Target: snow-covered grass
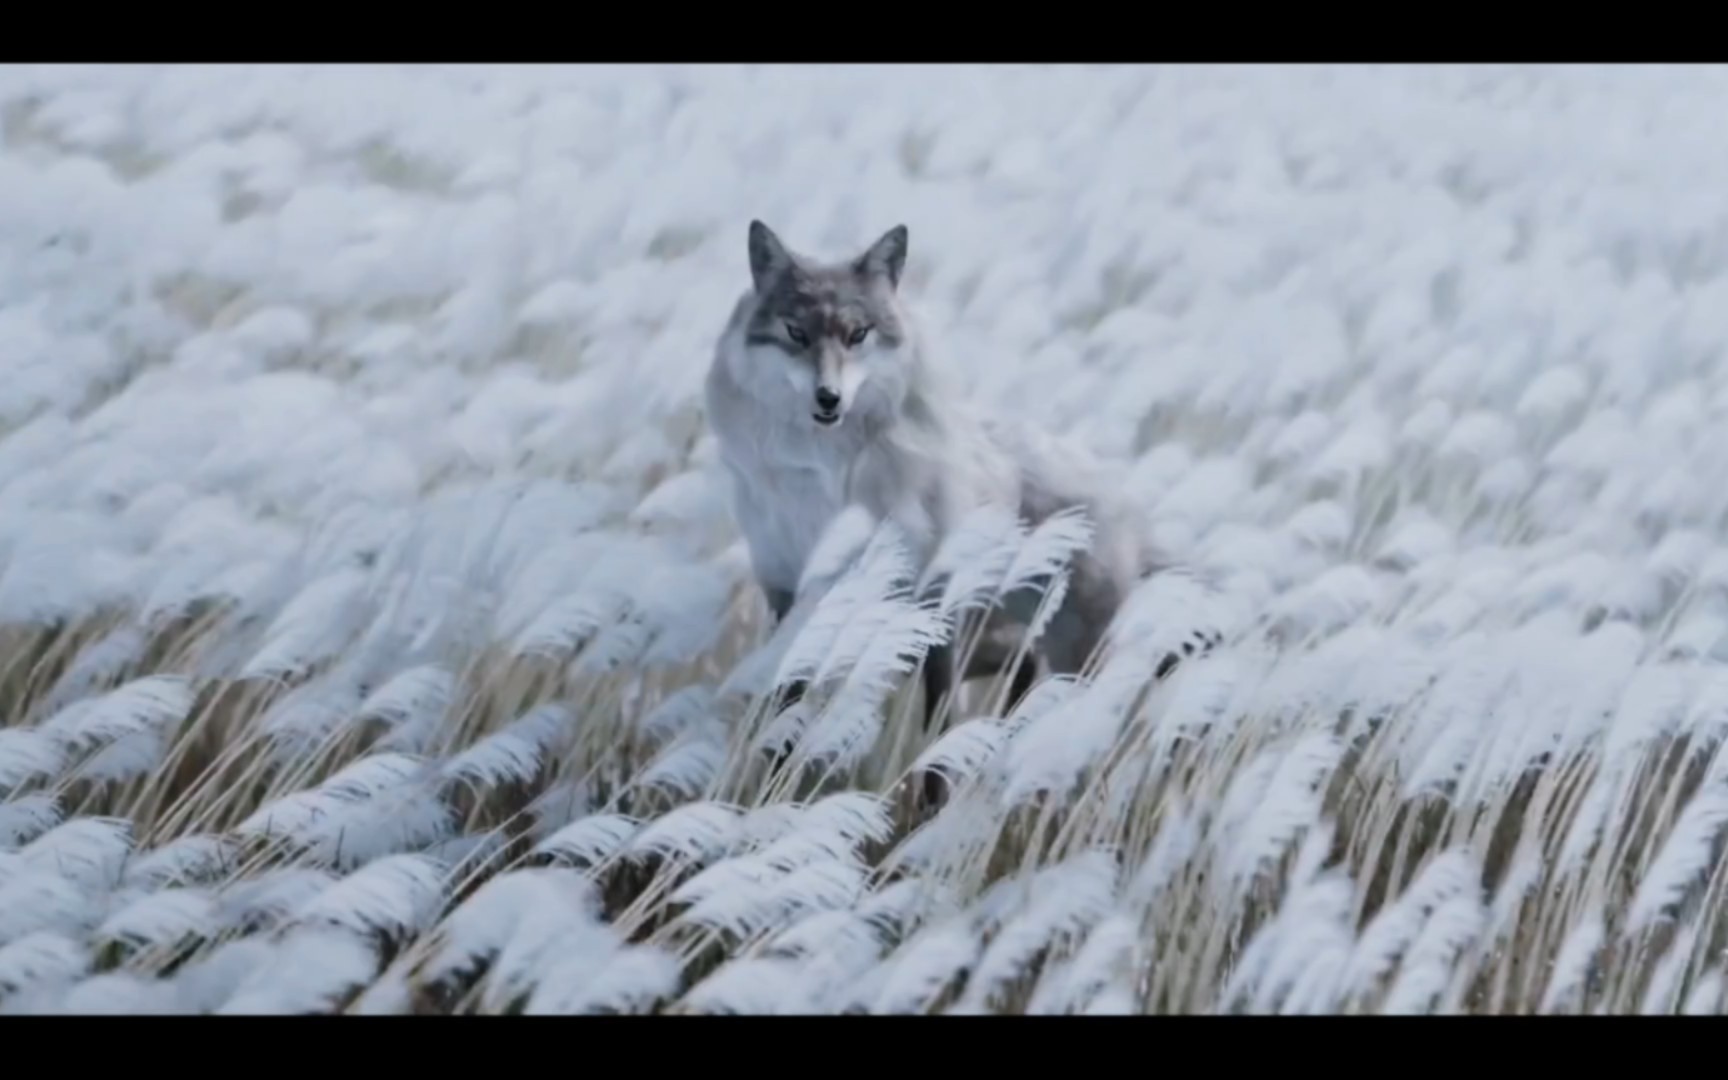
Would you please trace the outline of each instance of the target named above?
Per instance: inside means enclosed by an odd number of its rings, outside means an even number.
[[[1728,925],[1728,542],[1728,146],[1717,134],[1728,74],[1712,68],[880,69],[11,68],[0,79],[0,1012],[1110,1012],[1229,1011],[1722,1012]],[[940,352],[978,402],[1079,440],[1113,462],[1180,570],[1147,583],[1086,678],[1046,681],[1008,718],[977,683],[944,733],[922,732],[911,662],[944,621],[887,589],[901,553],[878,533],[815,612],[771,638],[717,480],[699,393],[713,338],[746,277],[745,223],[761,216],[797,247],[841,253],[904,221],[913,238],[906,286]],[[1032,539],[978,524],[962,606],[987,603]],[[1197,629],[1223,633],[1221,646],[1155,681],[1157,660]],[[818,677],[802,704],[771,717],[774,686],[801,673]],[[916,798],[932,769],[949,782],[938,810]]]

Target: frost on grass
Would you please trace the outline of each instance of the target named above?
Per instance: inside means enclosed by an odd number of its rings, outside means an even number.
[[[230,996],[214,1012],[219,1015],[290,1015],[331,1012],[372,979],[377,970],[377,957],[366,941],[340,930],[308,928],[290,933],[275,943],[270,958],[241,978]]]
[[[543,1003],[547,996],[579,995],[599,967],[613,958],[620,943],[615,931],[598,921],[598,898],[591,884],[574,871],[558,868],[526,872],[532,875],[514,884],[522,887],[516,894],[527,901],[501,941],[481,988],[481,999],[488,1012],[519,1005],[538,996]]]
[[[55,739],[72,753],[86,753],[129,738],[147,737],[164,738],[164,728],[185,718],[193,703],[192,690],[185,679],[165,676],[151,676],[136,680],[109,693],[70,705],[43,722],[41,732]]]
[[[109,942],[137,949],[170,948],[187,939],[203,935],[214,923],[216,900],[202,889],[168,889],[142,896],[112,915],[96,928],[95,935],[98,942]]]
[[[360,704],[358,719],[375,718],[387,725],[388,731],[382,741],[382,748],[414,752],[425,749],[455,696],[456,680],[450,673],[434,665],[422,665],[401,672],[382,685]]]
[[[62,815],[56,801],[50,796],[39,793],[0,803],[0,852],[13,851],[53,828],[62,821]]]
[[[1040,871],[1029,883],[1025,904],[1003,924],[981,956],[969,982],[962,1005],[985,1009],[1008,985],[1025,975],[1036,958],[1053,946],[1081,939],[1088,929],[1110,912],[1119,872],[1113,852],[1088,852]]]
[[[544,706],[533,711],[505,729],[487,737],[447,761],[442,768],[443,776],[450,780],[483,787],[530,780],[541,766],[542,756],[573,724],[574,719],[567,710],[554,706]]]
[[[475,974],[492,962],[511,939],[519,923],[532,917],[532,909],[545,903],[561,901],[567,892],[579,903],[587,902],[590,887],[580,878],[559,870],[524,870],[501,874],[491,879],[449,915],[427,939],[427,952],[418,965],[416,977],[432,985],[464,973]]]
[[[1728,550],[1723,544],[1725,274],[1715,249],[1728,170],[1707,107],[1728,85],[1715,69],[923,68],[893,80],[829,67],[583,69],[20,67],[0,72],[0,356],[0,1012],[1338,1012],[1720,1012],[1722,785],[1728,774]],[[838,256],[903,220],[913,236],[902,282],[943,388],[932,407],[975,409],[1024,465],[1021,508],[912,504],[892,523],[852,505],[815,541],[788,618],[770,627],[702,412],[701,375],[745,274],[742,223],[760,215],[810,255]],[[1000,675],[960,686],[938,731],[920,727],[919,668],[942,643],[968,651],[987,612],[1029,618],[1028,643],[1061,637],[1061,601],[1092,595],[1082,552],[1130,516],[1146,528],[1102,557],[1164,567],[1134,588],[1085,669],[1042,680],[1004,717]],[[1096,497],[1060,507],[1047,492],[1075,483]]]
[[[599,863],[624,849],[626,844],[639,830],[640,823],[622,815],[612,814],[597,814],[580,819],[560,829],[536,845],[534,853],[592,865]]]
[[[406,935],[424,929],[442,906],[444,866],[421,855],[393,855],[376,859],[326,888],[294,911],[290,916],[295,923],[308,926],[334,926],[360,934],[375,934],[391,937]]]
[[[25,934],[0,947],[0,998],[36,985],[69,982],[86,971],[93,961],[89,951],[79,940],[51,931],[44,930]]]

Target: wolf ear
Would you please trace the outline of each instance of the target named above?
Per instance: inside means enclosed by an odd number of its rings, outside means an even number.
[[[885,276],[893,287],[897,287],[901,278],[908,251],[909,235],[907,227],[902,224],[891,229],[875,242],[855,263],[856,270],[868,276]]]
[[[776,234],[760,220],[751,220],[748,232],[748,252],[751,275],[756,289],[761,292],[783,271],[792,265],[792,257]]]

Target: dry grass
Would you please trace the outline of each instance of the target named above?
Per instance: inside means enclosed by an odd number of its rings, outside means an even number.
[[[918,69],[884,82],[870,72],[0,70],[0,353],[14,363],[0,384],[0,1012],[1236,1012],[1722,1013],[1724,1006],[1728,573],[1716,237],[1727,170],[1707,107],[1718,72]],[[919,729],[918,663],[958,610],[999,600],[1000,579],[929,607],[896,592],[893,537],[879,534],[780,636],[770,636],[712,471],[698,393],[711,335],[742,283],[742,222],[760,213],[811,245],[910,219],[914,243],[906,283],[975,402],[1057,430],[1124,464],[1123,488],[1185,570],[1148,582],[1082,679],[1045,681],[1006,718],[1001,684],[975,683],[937,733]],[[1222,641],[1158,679],[1159,661],[1199,633]],[[787,712],[771,704],[796,676],[815,689]],[[992,566],[1050,539],[1015,536]]]
[[[626,947],[666,962],[649,987],[586,985],[585,1009],[969,1010],[1622,1012],[1718,1009],[1722,941],[1721,776],[1716,743],[1671,728],[1629,745],[1604,736],[1520,770],[1482,753],[1460,756],[1455,773],[1413,792],[1411,743],[1440,683],[1381,708],[1267,707],[1265,689],[1312,660],[1296,653],[1267,664],[1247,634],[1157,680],[1135,681],[1124,649],[1078,687],[1045,682],[1013,719],[968,721],[1001,744],[957,770],[943,806],[923,804],[913,760],[932,746],[918,726],[914,679],[884,702],[880,733],[851,761],[773,770],[758,740],[770,719],[766,694],[711,695],[711,685],[763,637],[753,596],[740,592],[716,647],[673,669],[582,674],[583,646],[553,657],[480,652],[456,666],[440,723],[397,776],[355,788],[354,850],[309,818],[274,835],[254,816],[386,756],[393,715],[358,708],[291,755],[274,748],[270,717],[331,672],[313,668],[290,680],[188,678],[184,707],[163,720],[160,765],[92,780],[77,765],[6,791],[7,806],[47,795],[64,824],[17,837],[16,858],[84,823],[126,822],[131,861],[113,866],[111,918],[159,904],[177,889],[211,904],[295,866],[351,876],[397,852],[433,851],[426,878],[332,899],[337,877],[293,906],[236,924],[168,922],[160,937],[95,949],[86,974],[174,981],[240,941],[289,942],[325,923],[356,929],[371,969],[332,967],[316,1008],[509,1012],[574,993],[568,971],[506,970],[481,946],[452,971],[451,951],[470,948],[460,912],[500,876],[565,865],[595,889],[593,915]],[[7,633],[6,712],[14,732],[55,724],[51,700],[72,659],[121,623]],[[196,668],[199,648],[231,631],[213,614],[154,633],[136,661],[85,687],[85,698]],[[1014,753],[1068,713],[1118,707],[1126,714],[1069,783]],[[814,929],[897,886],[917,900],[855,956],[840,956]],[[808,841],[758,865],[765,840],[735,826],[862,795],[848,827],[805,823]],[[454,761],[549,706],[566,718],[463,778],[417,770]],[[143,884],[131,869],[192,836],[212,840],[222,857]],[[1690,873],[1657,860],[1683,833],[1697,850]],[[545,841],[570,825],[609,823],[584,845]],[[76,913],[18,911],[65,935]],[[972,701],[999,700],[1000,685],[969,686]],[[99,736],[73,756],[98,761]],[[368,916],[368,903],[415,916]]]

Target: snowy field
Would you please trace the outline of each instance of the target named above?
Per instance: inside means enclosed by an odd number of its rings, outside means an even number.
[[[0,1012],[1723,1012],[1728,830],[1728,149],[1723,68],[1350,69],[9,68],[0,83]],[[748,276],[744,240],[752,216],[811,253],[847,255],[902,221],[912,236],[905,290],[973,402],[1078,439],[1112,462],[1181,571],[1149,582],[1087,678],[1045,681],[1006,719],[979,682],[944,735],[926,736],[900,644],[934,616],[872,590],[892,547],[874,546],[794,640],[773,640],[717,477],[700,394],[714,338]],[[989,603],[1024,552],[1011,534],[972,543],[956,605]],[[1155,682],[1154,661],[1196,626],[1223,632],[1219,648]],[[776,679],[821,674],[805,706],[770,716]],[[953,786],[934,813],[915,797],[932,769]]]

